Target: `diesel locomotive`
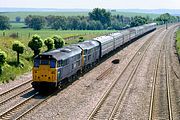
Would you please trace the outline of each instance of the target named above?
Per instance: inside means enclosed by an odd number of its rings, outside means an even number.
[[[156,29],[156,23],[152,23],[148,24],[145,24],[145,25],[132,28],[114,33],[104,36],[97,37],[91,40],[88,40],[81,43],[75,44],[61,48],[46,52],[40,54],[34,58],[34,65],[32,71],[33,80],[32,85],[35,90],[50,89],[54,89],[59,87],[68,82],[72,76],[80,74],[91,66],[97,63],[102,57],[126,43],[144,34],[154,30]]]

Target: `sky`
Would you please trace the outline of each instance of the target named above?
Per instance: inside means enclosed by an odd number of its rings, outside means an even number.
[[[48,8],[71,9],[77,8],[80,9],[92,9],[98,7],[98,8],[115,9],[180,9],[180,0],[0,0],[0,8],[6,7],[21,8]]]

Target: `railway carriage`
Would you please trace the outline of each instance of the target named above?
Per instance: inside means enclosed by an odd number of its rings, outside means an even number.
[[[137,31],[137,35],[140,36],[144,34],[145,33],[145,29],[144,26],[139,26]]]
[[[130,40],[134,39],[136,36],[136,29],[135,28],[132,28],[128,29],[130,33]]]
[[[102,57],[110,52],[114,50],[114,38],[110,36],[102,36],[100,37],[95,38],[92,40],[98,41],[100,44],[100,56]]]
[[[156,29],[156,23],[150,23],[152,24],[148,24],[144,25],[146,30],[146,32],[151,31],[155,29]]]
[[[117,33],[113,33],[109,35],[112,36],[114,40],[114,49],[115,49],[121,46],[122,44],[123,46],[124,37],[123,39],[123,34],[119,32]]]
[[[123,34],[123,41],[124,39],[123,44],[124,44],[130,41],[130,31],[126,30],[122,31],[121,34]]]

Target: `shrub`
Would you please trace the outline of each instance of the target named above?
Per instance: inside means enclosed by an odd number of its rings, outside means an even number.
[[[84,42],[84,38],[81,36],[80,38],[79,36],[79,41],[77,42]]]
[[[54,42],[52,38],[47,38],[44,42],[48,49],[47,51],[52,50],[54,45]]]
[[[33,36],[31,41],[29,41],[28,45],[34,52],[34,56],[38,55],[40,52],[42,45],[43,47],[43,42],[41,38],[39,37],[41,36],[35,35]]]
[[[12,44],[12,49],[17,52],[17,63],[19,64],[20,63],[19,60],[19,54],[23,54],[25,46],[24,47],[24,43],[23,45],[20,41],[14,41],[13,46]]]
[[[56,35],[51,38],[54,40],[54,44],[56,49],[61,48],[63,47],[65,43],[64,39],[60,36],[58,36]]]
[[[0,50],[0,74],[2,74],[2,70],[3,72],[2,67],[6,61],[7,55],[5,52]]]

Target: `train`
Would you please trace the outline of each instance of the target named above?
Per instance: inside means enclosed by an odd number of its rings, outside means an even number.
[[[50,90],[58,88],[62,86],[71,80],[72,77],[80,75],[80,74],[99,62],[102,58],[118,48],[123,45],[143,35],[156,29],[157,25],[156,23],[149,23],[151,24],[147,24],[140,26],[120,31],[106,35],[94,38],[93,39],[84,41],[77,44],[74,44],[50,51],[42,53],[38,55],[34,58],[34,65],[32,69],[32,87],[36,90],[38,91],[43,90]]]

